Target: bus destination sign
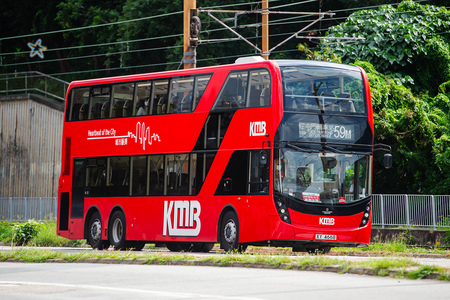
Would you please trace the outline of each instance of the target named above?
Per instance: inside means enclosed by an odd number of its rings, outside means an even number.
[[[329,139],[350,141],[354,139],[354,125],[325,124],[311,123],[299,122],[299,138],[312,139],[317,139],[324,138]]]

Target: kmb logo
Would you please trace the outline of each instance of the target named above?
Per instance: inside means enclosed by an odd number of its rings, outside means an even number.
[[[200,204],[197,200],[191,201],[184,201],[164,201],[164,208],[163,231],[163,236],[167,236],[167,228],[168,230],[168,236],[196,236],[200,233],[201,223],[199,218],[201,210]]]
[[[256,122],[250,122],[250,136],[264,136],[266,133],[266,122],[264,121],[258,121]]]
[[[335,220],[334,218],[320,217],[319,220],[319,225],[335,225]]]

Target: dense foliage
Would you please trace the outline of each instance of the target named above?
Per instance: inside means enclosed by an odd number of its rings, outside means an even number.
[[[343,63],[349,63],[358,60],[366,60],[375,66],[379,72],[392,75],[407,80],[411,77],[414,81],[414,88],[416,92],[429,92],[434,95],[438,92],[438,88],[441,83],[450,80],[449,68],[450,64],[449,56],[450,50],[449,46],[450,38],[450,12],[446,8],[429,5],[421,5],[410,0],[401,2],[397,8],[387,4],[375,10],[361,10],[349,16],[346,21],[337,26],[331,27],[328,32],[328,37],[364,38],[366,40],[353,43],[332,43],[327,46],[335,53],[343,58]],[[333,40],[325,40],[324,44],[329,43]]]
[[[367,71],[371,85],[374,112],[376,141],[392,145],[394,158],[394,167],[390,170],[382,170],[380,162],[375,161],[374,193],[421,193],[448,194],[450,186],[450,134],[448,126],[450,119],[450,34],[450,12],[444,8],[404,1],[396,8],[392,6],[383,6],[376,10],[365,10],[354,13],[346,21],[330,29],[329,36],[366,37],[366,41],[349,44],[341,44],[323,45],[325,51],[334,53],[348,63],[355,61]]]
[[[67,81],[89,78],[178,69],[183,55],[183,1],[145,0],[108,1],[94,0],[52,0],[32,2],[25,0],[5,1],[0,12],[0,73],[8,73],[35,70],[56,76]],[[323,0],[319,1],[271,0],[269,5],[272,10],[302,12],[336,11],[335,19],[326,17],[303,33],[309,35],[322,35],[328,27],[344,19],[351,12],[348,8],[360,7],[392,2],[396,0]],[[233,63],[237,57],[259,53],[243,41],[229,41],[224,42],[201,43],[197,50],[197,65],[202,66]],[[313,21],[318,16],[297,16],[272,14],[270,18],[270,46],[273,47]],[[197,0],[197,7],[207,9],[254,10],[261,8],[261,1],[234,0],[230,1],[206,0]],[[213,20],[205,11],[199,14],[202,23],[201,40],[228,38],[235,38],[233,34]],[[294,38],[271,53],[273,58],[303,58],[303,54],[294,49],[298,41]],[[261,27],[254,26],[234,29],[261,48]],[[35,43],[39,37],[46,48],[45,59],[31,58],[27,43]],[[238,25],[251,25],[261,22],[261,15],[257,14],[238,15]],[[235,14],[223,13],[214,13],[219,19],[232,18],[226,24],[234,26],[233,18]]]

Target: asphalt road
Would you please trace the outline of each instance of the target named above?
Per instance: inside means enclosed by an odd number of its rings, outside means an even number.
[[[448,300],[450,293],[450,283],[430,280],[409,280],[384,277],[366,276],[320,272],[242,268],[230,268],[187,266],[130,265],[94,264],[85,263],[67,264],[0,263],[0,299],[154,299],[158,300],[175,299],[272,299],[334,299],[400,299],[415,300],[431,298]]]

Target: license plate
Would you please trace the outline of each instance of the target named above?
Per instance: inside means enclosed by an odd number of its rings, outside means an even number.
[[[315,237],[318,240],[337,240],[337,235],[330,235],[320,234],[316,234]]]

